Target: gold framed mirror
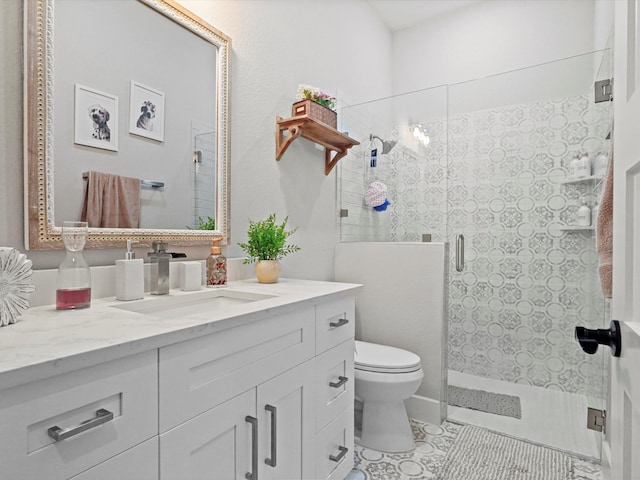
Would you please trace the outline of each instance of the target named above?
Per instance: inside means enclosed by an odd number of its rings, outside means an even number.
[[[56,130],[72,130],[73,120],[63,115],[54,114],[54,104],[57,96],[54,79],[54,15],[57,0],[25,0],[24,143],[25,167],[25,243],[27,249],[50,250],[64,248],[60,237],[62,220],[74,219],[56,216],[56,204],[64,205],[69,190],[64,185],[55,190],[59,175],[69,172],[78,189],[87,189],[84,168],[73,170],[57,158],[67,158],[56,150]],[[214,159],[212,164],[213,202],[211,209],[215,219],[215,230],[197,230],[198,226],[185,225],[190,221],[184,213],[178,215],[186,228],[141,225],[137,228],[90,228],[87,248],[121,248],[126,240],[134,240],[147,245],[154,240],[161,240],[176,245],[199,245],[210,244],[212,238],[221,236],[227,239],[229,231],[229,159],[230,143],[229,120],[229,62],[231,47],[230,38],[172,0],[130,0],[137,8],[147,10],[182,32],[186,32],[214,47],[214,83],[209,91],[202,91],[203,98],[213,97],[213,116],[210,120],[213,130],[210,135]],[[149,136],[127,129],[128,102],[123,101],[120,110],[119,132],[121,149],[129,138],[150,150],[160,151],[170,144],[166,138]],[[95,156],[100,156],[100,164],[108,166],[127,154],[113,149],[97,149],[88,142],[74,142],[73,137],[67,142],[69,150],[79,151],[87,159],[88,171]],[[124,72],[119,85],[131,86],[130,102],[133,106],[134,88],[145,88],[139,72]],[[181,162],[197,163],[197,153],[192,145],[180,145],[182,155]],[[75,107],[72,98],[61,97],[60,105],[70,105],[78,111],[78,87],[84,81],[80,78],[73,78],[76,88]],[[150,182],[156,204],[171,203],[161,198]],[[185,197],[196,194],[179,187],[173,194]],[[131,50],[144,48],[144,42],[131,43]],[[178,50],[178,55],[196,55],[193,49],[187,51]],[[126,2],[110,2],[109,8],[118,8]],[[167,116],[176,109],[170,110],[169,93],[167,99]],[[197,130],[191,124],[189,133],[191,139]],[[90,40],[80,35],[74,41],[81,42]],[[170,130],[171,124],[165,119],[164,131]],[[73,63],[82,65],[82,58],[74,58]],[[169,181],[175,180],[175,174],[167,173]],[[79,213],[83,205],[74,205]],[[157,180],[150,171],[148,178]],[[171,73],[172,67],[168,64],[166,71]],[[187,164],[186,169],[197,168]],[[155,33],[160,38],[164,33]],[[195,216],[192,209],[188,214]],[[162,212],[157,217],[164,218]]]

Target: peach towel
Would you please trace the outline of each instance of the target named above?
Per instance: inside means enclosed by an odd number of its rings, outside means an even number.
[[[88,227],[107,228],[139,228],[140,200],[140,179],[91,171],[82,175],[89,180],[86,186],[81,220],[88,222]]]
[[[596,247],[599,258],[599,272],[601,288],[602,292],[606,298],[612,298],[612,264],[613,242],[613,152],[612,150],[604,181],[604,186],[597,218],[596,227]]]

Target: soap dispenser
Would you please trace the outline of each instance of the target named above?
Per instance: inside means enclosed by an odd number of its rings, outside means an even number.
[[[131,240],[127,240],[125,258],[116,260],[116,300],[127,301],[140,299],[144,297],[144,264],[143,259],[136,259],[135,254],[132,250],[132,245],[137,242]]]
[[[222,238],[214,238],[212,241],[212,246],[210,250],[210,254],[207,259],[206,263],[207,275],[207,287],[219,287],[226,286],[227,282],[227,259],[222,254],[221,247],[218,245]]]

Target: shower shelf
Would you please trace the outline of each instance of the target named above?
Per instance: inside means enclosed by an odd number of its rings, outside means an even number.
[[[329,126],[305,115],[285,118],[276,117],[277,128],[276,137],[276,160],[280,160],[283,155],[289,146],[296,138],[300,137],[305,138],[322,146],[325,147],[325,175],[328,175],[335,166],[339,160],[345,156],[350,148],[359,144],[359,142]],[[285,129],[289,135],[284,135]],[[334,154],[332,158],[332,151]]]
[[[563,231],[569,232],[574,231],[594,231],[596,227],[592,226],[563,226],[565,227],[560,227],[560,230]]]
[[[594,181],[598,181],[602,180],[602,177],[596,176],[589,176],[587,177],[583,177],[577,178],[569,177],[564,180],[563,180],[559,183],[563,184],[576,184],[589,182]]]

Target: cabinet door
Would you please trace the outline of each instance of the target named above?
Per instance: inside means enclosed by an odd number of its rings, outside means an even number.
[[[257,394],[257,414],[260,426],[259,439],[259,480],[314,479],[314,435],[315,431],[314,420],[314,363],[309,361],[282,374],[259,386]]]
[[[208,411],[165,433],[160,436],[160,480],[201,480],[206,479],[245,480],[245,474],[252,471],[251,453],[252,439],[252,425],[245,420],[248,415],[253,416],[255,411],[255,389],[252,389]]]
[[[156,437],[135,447],[100,464],[93,468],[70,479],[71,480],[158,480],[159,476],[158,467],[158,438]]]

